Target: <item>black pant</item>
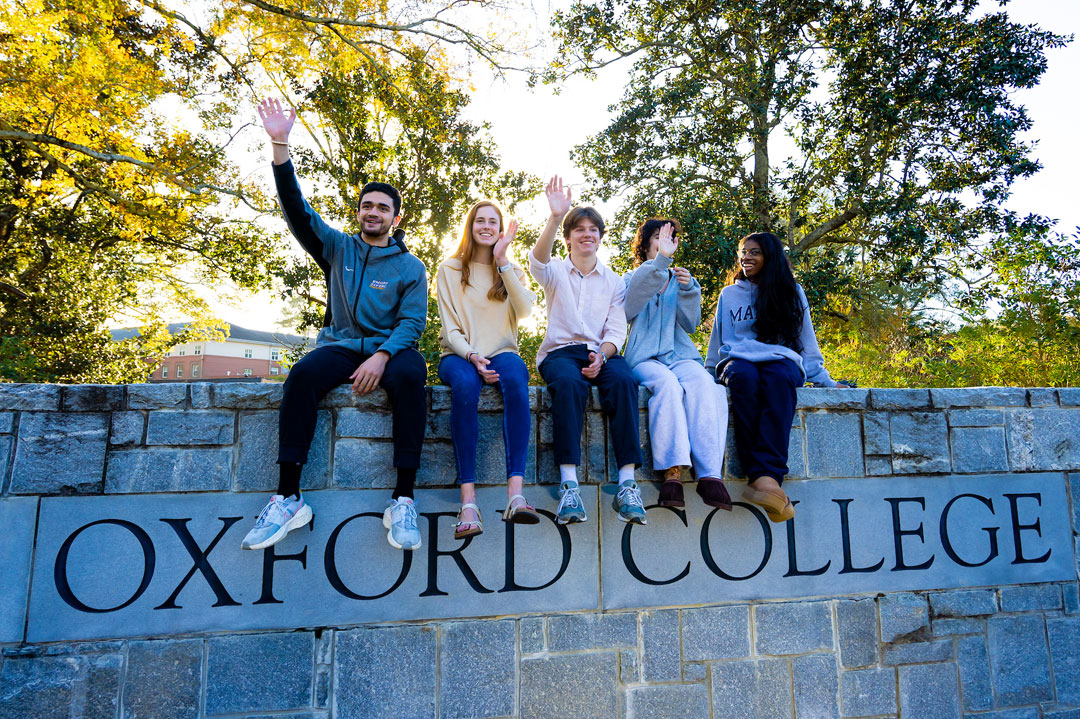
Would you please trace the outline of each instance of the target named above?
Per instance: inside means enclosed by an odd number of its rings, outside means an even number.
[[[279,413],[279,462],[305,463],[314,434],[319,401],[334,387],[350,381],[349,376],[369,357],[340,346],[331,344],[319,347],[308,353],[292,367],[284,386],[284,394]],[[418,468],[426,424],[426,364],[420,352],[413,348],[401,351],[388,360],[379,385],[387,391],[392,407],[392,436],[394,448],[393,467]]]
[[[787,459],[791,428],[796,408],[796,389],[804,383],[803,375],[796,363],[788,359],[764,362],[752,362],[740,359],[731,359],[722,368],[719,381],[727,386],[730,392],[736,448],[743,471],[750,481],[767,475],[781,484],[788,471]]]
[[[631,463],[639,467],[642,461],[638,425],[638,383],[622,355],[613,357],[601,367],[598,377],[590,379],[581,374],[581,369],[589,365],[589,351],[585,345],[574,345],[552,351],[539,366],[539,370],[547,385],[551,400],[554,452],[556,465],[580,463],[580,443],[591,384],[598,387],[602,411],[609,416],[609,427],[617,466],[621,467]]]

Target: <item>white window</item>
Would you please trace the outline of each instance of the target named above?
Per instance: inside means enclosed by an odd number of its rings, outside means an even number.
[[[181,348],[178,352],[178,356],[185,356],[186,354],[186,350],[182,349]]]
[[[279,368],[275,366],[270,368],[270,374],[273,375],[278,375],[279,373]]]
[[[244,352],[244,358],[251,358],[253,357],[253,353],[252,349],[245,349]]]
[[[253,370],[250,368],[246,368],[244,369],[243,370],[243,376],[248,377],[253,375]]]
[[[279,350],[277,349],[272,349],[271,352],[271,361],[279,361]]]
[[[200,355],[201,353],[201,346],[195,346],[193,352],[194,355]]]
[[[178,379],[183,378],[183,365],[179,363],[176,367],[176,378]]]
[[[200,366],[197,364],[193,364],[191,370],[191,374],[192,378],[199,378]]]
[[[161,368],[161,378],[163,379],[167,379],[168,377],[168,366],[164,364],[163,364]]]

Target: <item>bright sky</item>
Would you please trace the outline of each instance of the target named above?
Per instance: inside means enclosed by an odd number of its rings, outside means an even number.
[[[475,90],[468,116],[475,121],[487,120],[500,150],[504,167],[525,170],[544,178],[558,172],[576,187],[584,181],[584,173],[570,162],[570,149],[604,128],[609,118],[607,107],[620,98],[627,70],[618,64],[601,72],[596,80],[577,78],[561,88],[559,94],[546,85],[529,91],[524,75],[511,74],[504,80],[493,80],[488,76],[474,75]],[[1049,53],[1049,67],[1038,87],[1018,93],[1018,101],[1027,107],[1035,125],[1028,139],[1038,142],[1035,154],[1044,167],[1035,177],[1016,183],[1010,205],[1017,212],[1042,214],[1058,220],[1058,230],[1071,233],[1080,227],[1080,199],[1076,174],[1080,164],[1080,147],[1075,128],[1080,109],[1076,77],[1080,67],[1080,38],[1064,48]],[[1060,33],[1080,36],[1080,3],[1075,0],[1023,0],[1008,4],[1008,12],[1014,20]],[[219,317],[251,329],[277,330],[281,312],[280,304],[271,296],[257,296],[235,302],[214,304]],[[551,10],[541,4],[526,20],[546,25]],[[534,202],[534,218],[542,217],[547,207],[541,194]],[[550,0],[553,8],[570,4],[564,0]],[[984,9],[996,9],[997,2],[983,2]],[[608,214],[614,208],[600,208]]]

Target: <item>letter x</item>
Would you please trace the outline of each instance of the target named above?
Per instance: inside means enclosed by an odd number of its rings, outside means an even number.
[[[191,518],[175,519],[161,519],[160,521],[167,523],[176,533],[193,560],[192,567],[166,601],[155,609],[183,608],[176,604],[176,599],[196,571],[201,572],[218,600],[211,606],[239,606],[239,602],[233,600],[207,559],[208,556],[231,526],[242,519],[242,517],[220,518],[224,525],[206,549],[202,550],[187,528],[187,524]]]

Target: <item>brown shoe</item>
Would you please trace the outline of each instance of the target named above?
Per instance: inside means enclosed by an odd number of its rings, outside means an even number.
[[[696,491],[702,499],[707,505],[728,511],[732,511],[732,501],[726,488],[722,480],[718,478],[708,477],[699,478]]]
[[[685,506],[684,494],[681,480],[677,479],[671,480],[666,479],[661,485],[658,501],[659,506],[672,507],[680,508]]]

